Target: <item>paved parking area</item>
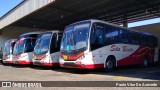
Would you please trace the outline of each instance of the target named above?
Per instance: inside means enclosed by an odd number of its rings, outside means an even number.
[[[60,68],[48,67],[26,66],[8,65],[0,65],[0,80],[3,81],[147,81],[160,80],[160,64],[155,64],[157,65],[152,65],[146,68],[144,68],[137,66],[123,67],[119,67],[112,72],[105,72],[101,69],[95,70],[88,70],[70,69]],[[96,89],[102,89],[100,88],[93,88]],[[59,88],[62,90],[65,88]],[[70,88],[71,90],[75,88]],[[80,89],[84,89],[86,88],[82,88]],[[132,90],[132,88],[128,88],[130,89]],[[148,90],[147,88],[144,90]]]

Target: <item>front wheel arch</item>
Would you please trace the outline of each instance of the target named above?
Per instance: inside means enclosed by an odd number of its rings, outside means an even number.
[[[105,71],[112,71],[116,66],[116,60],[115,56],[111,55],[112,56],[108,56],[104,64],[104,67]],[[110,62],[111,66],[110,68],[109,64]],[[108,66],[107,64],[108,62]]]

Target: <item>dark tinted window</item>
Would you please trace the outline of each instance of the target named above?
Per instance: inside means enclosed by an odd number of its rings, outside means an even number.
[[[148,39],[148,44],[150,47],[154,47],[154,41],[153,43],[154,38],[151,36],[149,36]]]
[[[143,45],[148,46],[148,39],[147,35],[143,34],[141,34],[139,40],[140,38],[140,44]]]
[[[36,39],[28,39],[26,42],[25,47],[24,53],[25,51],[25,53],[29,52],[33,52],[35,45]]]
[[[123,43],[130,43],[130,34],[129,30],[127,30],[121,29],[120,32],[120,39],[121,37],[120,41]]]
[[[158,39],[155,37],[154,36],[152,41],[153,43],[153,47],[158,47]]]
[[[138,32],[125,29],[117,27],[112,26],[105,24],[99,23],[95,23],[92,25],[91,38],[90,36],[91,48],[92,50],[95,49],[102,47],[106,45],[109,45],[119,43],[129,44],[138,45],[148,46],[152,47],[156,47],[158,46],[158,42],[157,38],[151,35],[144,33],[142,33]]]
[[[13,42],[12,45],[12,52],[11,53],[13,54],[14,47],[16,42]]]
[[[114,44],[119,42],[119,30],[116,28],[110,26],[106,26],[105,29],[105,40],[107,41],[105,41],[107,45]]]
[[[136,32],[131,32],[131,40],[132,44],[139,44],[139,42],[140,34]]]
[[[92,27],[91,34],[90,40],[91,38],[90,42],[91,40],[91,50],[93,50],[101,47],[105,45],[104,40],[104,34],[105,36],[104,31],[104,24],[96,23],[94,23]]]
[[[50,49],[50,53],[59,52],[60,50],[60,45],[62,37],[62,33],[58,34],[54,33],[52,37]]]
[[[104,26],[101,24],[95,23],[97,24],[94,24],[91,34],[91,43],[94,44],[104,44],[103,35]]]

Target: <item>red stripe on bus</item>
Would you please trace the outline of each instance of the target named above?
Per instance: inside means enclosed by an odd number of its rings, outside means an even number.
[[[24,60],[19,60],[19,64],[22,65],[31,65],[33,63],[31,62],[27,62]]]
[[[147,58],[148,62],[151,63],[155,60],[154,59],[155,49],[150,48],[141,46],[142,47],[140,47],[134,52],[130,55],[118,61],[117,62],[117,66],[130,65],[142,64],[144,58]]]

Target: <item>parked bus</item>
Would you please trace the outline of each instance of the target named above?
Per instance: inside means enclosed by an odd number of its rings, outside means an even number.
[[[3,57],[3,53],[1,49],[0,54],[0,63],[4,62],[2,61]]]
[[[20,36],[15,44],[13,52],[13,64],[17,64],[26,65],[32,64],[33,55],[33,51],[35,46],[35,44],[37,37],[41,32],[30,32],[32,33],[27,33]]]
[[[62,67],[73,68],[90,69],[101,68],[105,68],[106,71],[112,71],[114,67],[127,65],[131,65],[140,64],[144,66],[146,66],[150,63],[152,63],[158,61],[158,42],[157,37],[145,32],[140,32],[132,30],[111,24],[103,21],[97,20],[88,20],[84,21],[81,21],[70,25],[65,28],[64,33],[62,39],[60,54],[60,66]]]
[[[6,64],[12,64],[13,62],[13,50],[15,43],[17,40],[15,39],[9,39],[11,40],[7,40],[5,43],[4,49],[3,52],[3,63]]]
[[[39,35],[37,39],[35,48],[34,49],[34,56],[33,63],[34,65],[45,66],[59,66],[59,56],[60,46],[62,35],[63,33],[60,31],[47,31],[49,32],[45,32]]]

